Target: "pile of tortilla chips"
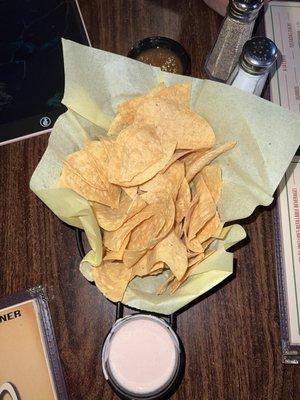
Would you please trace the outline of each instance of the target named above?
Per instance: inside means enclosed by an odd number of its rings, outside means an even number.
[[[187,84],[178,84],[168,87],[161,84],[146,95],[134,98],[121,104],[108,132],[111,137],[86,143],[83,149],[70,155],[65,159],[58,187],[71,188],[89,201],[103,234],[103,259],[101,265],[94,269],[95,282],[104,295],[113,301],[122,300],[127,285],[136,276],[141,277],[160,274],[166,269],[170,269],[171,273],[164,285],[160,287],[158,293],[162,293],[167,290],[174,292],[188,277],[193,267],[212,253],[211,244],[221,231],[222,225],[218,214],[217,207],[222,185],[221,170],[217,164],[211,164],[218,156],[234,147],[235,143],[227,143],[215,148],[215,135],[207,121],[189,108],[191,87]]]

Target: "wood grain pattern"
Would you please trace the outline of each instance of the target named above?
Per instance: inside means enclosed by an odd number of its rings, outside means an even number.
[[[69,394],[72,400],[117,399],[103,379],[99,357],[101,344],[114,320],[115,307],[100,294],[94,285],[88,283],[77,270],[80,259],[76,246],[74,231],[59,220],[29,191],[29,180],[47,145],[48,136],[44,135],[0,148],[0,241],[0,297],[39,284],[47,286],[51,298],[50,307]],[[272,216],[272,208],[261,209],[245,225],[249,237],[248,243],[236,250],[236,273],[226,283],[178,315],[178,332],[185,346],[187,360],[185,378],[172,400],[295,400],[300,398],[300,367],[281,364],[281,356],[276,287]],[[159,34],[170,37],[181,42],[192,57],[192,76],[205,77],[203,70],[204,61],[214,42],[222,19],[199,0],[79,0],[93,46],[125,55],[134,43],[146,36]]]

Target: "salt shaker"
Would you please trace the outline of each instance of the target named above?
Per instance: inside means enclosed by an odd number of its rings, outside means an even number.
[[[225,19],[216,42],[212,50],[205,63],[205,69],[211,79],[226,82],[237,63],[244,44],[247,40],[251,38],[255,21],[263,4],[263,0],[230,0],[227,10],[227,15]]]
[[[278,56],[278,49],[273,41],[265,37],[254,37],[246,42],[244,46],[237,65],[226,83],[245,91],[260,96],[271,68]]]

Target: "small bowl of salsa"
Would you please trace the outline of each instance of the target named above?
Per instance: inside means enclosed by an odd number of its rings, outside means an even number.
[[[190,75],[190,70],[191,64],[190,57],[181,44],[174,40],[169,38],[158,36],[154,36],[152,37],[148,37],[138,42],[128,53],[128,57],[145,63],[153,66],[160,67],[162,71],[164,71],[184,75]]]

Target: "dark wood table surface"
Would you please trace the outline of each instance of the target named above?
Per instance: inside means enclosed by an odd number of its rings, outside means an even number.
[[[9,145],[0,147],[0,238],[0,297],[41,284],[45,285],[50,293],[50,308],[60,355],[70,399],[80,400],[117,399],[103,378],[99,356],[101,343],[114,321],[115,307],[101,295],[95,286],[86,281],[78,269],[80,259],[76,246],[74,231],[59,220],[29,189],[29,180],[47,145],[48,134]],[[182,384],[172,399],[181,400],[292,400],[300,399],[300,367],[282,364],[276,285],[274,245],[272,221],[272,206],[268,209],[260,209],[245,225],[249,240],[235,252],[236,264],[235,274],[224,284],[178,315],[178,332],[184,344],[186,353],[186,370]],[[79,0],[83,15],[93,46],[109,51],[125,55],[133,44],[141,38],[158,34],[170,37],[181,42],[192,57],[192,76],[204,78],[203,63],[216,38],[222,19],[200,0]]]

